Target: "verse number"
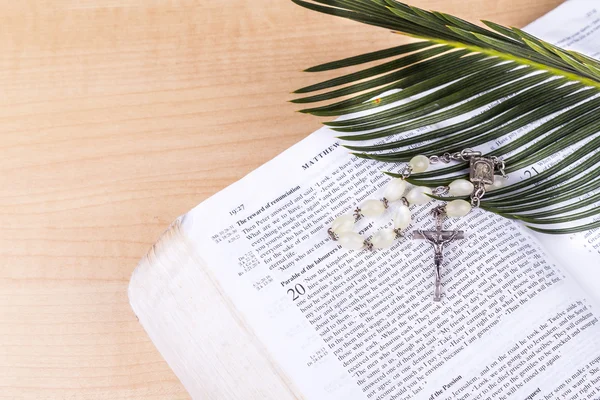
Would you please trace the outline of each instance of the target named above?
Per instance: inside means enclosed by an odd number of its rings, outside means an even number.
[[[244,210],[244,204],[241,204],[234,209],[229,212],[232,216],[237,214],[239,212]]]
[[[288,289],[287,292],[292,294],[292,300],[295,301],[302,295],[306,293],[304,286],[301,284],[297,284],[292,288]]]

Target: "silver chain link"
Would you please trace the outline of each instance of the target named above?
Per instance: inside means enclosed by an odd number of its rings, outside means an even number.
[[[447,186],[438,186],[432,190],[432,194],[438,196],[443,196],[449,193],[449,187]]]
[[[412,167],[409,165],[411,164],[406,164],[402,171],[401,172],[401,179],[405,180],[410,177],[410,176],[412,172]]]
[[[471,196],[471,205],[474,209],[480,206],[481,199],[482,199],[486,192],[485,187],[482,183],[475,188],[475,190]]]
[[[436,164],[441,162],[445,163],[449,163],[452,161],[468,161],[471,157],[480,156],[483,154],[479,151],[475,151],[471,148],[467,148],[459,152],[450,153],[448,152],[444,153],[440,156],[436,155],[429,156],[429,160],[431,164]]]

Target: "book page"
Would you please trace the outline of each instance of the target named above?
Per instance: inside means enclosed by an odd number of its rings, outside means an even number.
[[[350,156],[333,137],[333,132],[323,128],[227,189],[210,198],[184,217],[182,228],[235,308],[287,377],[307,399],[502,399],[514,394],[518,398],[565,398],[566,393],[581,393],[578,398],[600,395],[600,328],[598,307],[541,247],[522,225],[479,210],[464,218],[447,222],[447,229],[464,229],[466,238],[447,247],[444,274],[445,296],[441,303],[433,303],[433,251],[425,241],[399,240],[389,249],[372,252],[345,250],[329,239],[326,231],[334,216],[350,211],[366,198],[379,198],[388,178],[379,171],[384,165]],[[433,227],[428,206],[413,206],[413,229]],[[390,211],[376,221],[362,220],[356,228],[367,236],[390,223]]]
[[[527,31],[554,44],[570,50],[574,50],[595,58],[600,57],[600,3],[586,0],[570,0],[527,27]],[[586,232],[568,235],[548,235],[534,233],[543,245],[578,281],[585,290],[600,302],[600,227]],[[516,174],[515,179],[521,179],[532,174],[538,173],[551,166],[576,148],[584,144],[578,146],[563,153],[549,160],[544,160],[528,169]],[[595,190],[580,198],[582,200],[600,192]],[[600,207],[600,201],[586,208]],[[600,220],[600,216],[586,220],[589,222]]]

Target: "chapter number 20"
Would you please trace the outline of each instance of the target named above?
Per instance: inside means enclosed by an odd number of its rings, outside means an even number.
[[[292,294],[292,300],[295,301],[302,295],[306,293],[304,286],[301,284],[297,284],[292,288],[288,289],[287,292]]]

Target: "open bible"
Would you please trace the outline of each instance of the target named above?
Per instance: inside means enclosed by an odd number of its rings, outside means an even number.
[[[600,399],[600,229],[564,236],[540,235],[518,223],[478,209],[464,218],[446,221],[446,228],[464,231],[464,238],[450,243],[445,250],[442,302],[433,302],[433,253],[427,241],[411,239],[411,235],[377,252],[344,250],[326,234],[334,217],[350,211],[367,198],[381,198],[382,187],[391,179],[380,171],[399,167],[349,155],[331,130],[324,127],[176,220],[138,265],[129,287],[130,302],[146,332],[194,399],[420,400],[441,399]],[[595,57],[600,53],[600,7],[592,1],[570,0],[525,29],[541,38]],[[413,218],[409,231],[432,228],[431,204],[411,207]],[[360,221],[356,228],[368,236],[390,223],[394,203],[381,219]],[[549,167],[547,160],[532,170],[510,174],[513,181]],[[509,137],[488,144],[493,148]]]

